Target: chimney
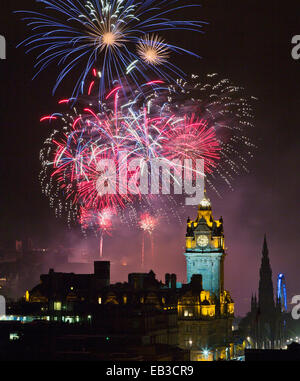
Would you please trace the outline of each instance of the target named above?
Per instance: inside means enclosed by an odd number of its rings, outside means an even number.
[[[169,289],[170,287],[171,275],[168,273],[165,275],[165,284]]]
[[[177,278],[176,274],[171,274],[171,289],[173,289],[173,290],[177,288],[176,285],[177,287]]]

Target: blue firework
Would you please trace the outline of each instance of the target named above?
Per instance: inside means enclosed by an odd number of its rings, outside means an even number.
[[[26,46],[27,52],[37,51],[36,76],[50,65],[56,63],[60,70],[53,91],[54,93],[60,84],[72,71],[76,73],[77,82],[75,83],[73,97],[83,92],[88,76],[92,69],[96,69],[100,79],[99,91],[102,96],[113,81],[117,80],[123,85],[128,85],[128,78],[136,84],[141,81],[150,80],[154,75],[169,81],[183,75],[183,71],[168,60],[169,53],[187,54],[199,57],[198,55],[181,47],[166,42],[159,34],[164,31],[177,30],[185,30],[203,32],[204,21],[185,21],[173,20],[170,16],[172,12],[189,7],[194,7],[200,5],[181,5],[182,1],[176,0],[149,0],[143,1],[129,0],[35,0],[44,7],[44,12],[20,11],[24,15],[24,19],[34,33],[20,44]]]

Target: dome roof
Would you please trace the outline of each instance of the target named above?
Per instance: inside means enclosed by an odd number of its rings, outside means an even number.
[[[204,196],[204,197],[200,203],[199,208],[199,210],[210,210],[212,209],[211,202],[207,197],[206,192],[206,191],[205,189]]]

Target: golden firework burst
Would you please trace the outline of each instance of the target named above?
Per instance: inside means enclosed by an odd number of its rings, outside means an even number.
[[[168,61],[169,55],[169,49],[164,40],[164,39],[157,35],[147,35],[138,42],[137,50],[138,54],[143,61],[148,64],[156,66],[164,63]]]

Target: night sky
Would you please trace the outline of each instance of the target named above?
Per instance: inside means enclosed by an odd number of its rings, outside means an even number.
[[[210,193],[215,218],[223,217],[228,255],[226,259],[225,285],[237,303],[237,315],[243,315],[250,309],[251,292],[257,293],[263,236],[267,234],[274,280],[279,272],[283,272],[286,276],[289,297],[300,293],[300,285],[298,273],[300,269],[299,248],[300,222],[299,208],[300,90],[300,62],[291,58],[291,38],[300,33],[300,6],[291,1],[281,2],[277,0],[202,0],[202,9],[197,9],[197,18],[209,22],[204,35],[189,33],[176,36],[188,48],[202,56],[201,60],[188,58],[178,62],[187,73],[196,72],[203,75],[215,72],[246,88],[249,94],[258,97],[255,121],[256,128],[252,132],[253,139],[258,147],[253,161],[249,163],[250,174],[244,174],[235,180],[233,192],[226,188],[222,189],[222,199]],[[46,198],[42,195],[38,179],[40,167],[39,152],[45,137],[49,135],[50,127],[39,125],[40,116],[57,111],[57,101],[63,97],[68,97],[72,89],[72,80],[63,83],[56,95],[52,97],[52,90],[58,70],[54,65],[33,81],[35,54],[26,55],[23,47],[16,49],[16,45],[29,33],[18,15],[12,13],[16,9],[38,9],[33,0],[1,0],[0,25],[0,34],[5,36],[8,46],[7,61],[0,61],[0,74],[1,78],[0,99],[1,153],[0,160],[1,182],[1,203],[0,232],[1,246],[11,246],[14,240],[27,236],[32,237],[37,245],[64,244],[72,247],[85,245],[82,235],[76,231],[68,231],[64,220],[56,220]],[[155,234],[156,262],[153,269],[161,279],[165,272],[176,272],[180,281],[185,281],[185,262],[183,254],[186,225],[174,220],[169,225],[163,224]],[[139,271],[138,265],[141,246],[141,234],[138,230],[129,232],[124,226],[117,226],[112,237],[106,240],[105,249],[113,262],[112,281],[125,280],[128,271]],[[120,270],[119,260],[127,261],[128,266]],[[193,211],[187,210],[187,216],[196,217],[197,208]]]

